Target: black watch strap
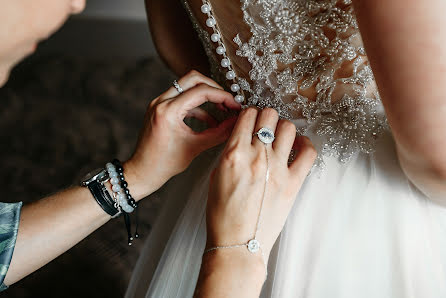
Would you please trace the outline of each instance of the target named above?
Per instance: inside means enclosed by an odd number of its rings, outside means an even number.
[[[93,181],[88,184],[88,188],[92,194],[96,201],[106,213],[113,217],[117,216],[119,214],[119,210],[117,210],[114,206],[115,202],[114,201],[107,190],[103,184],[97,181]]]

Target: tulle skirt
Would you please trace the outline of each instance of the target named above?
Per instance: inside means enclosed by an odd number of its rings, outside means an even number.
[[[261,296],[266,297],[371,298],[398,297],[446,297],[446,208],[433,204],[409,182],[399,166],[391,133],[380,138],[375,154],[359,154],[346,164],[341,163],[335,158],[325,158],[326,169],[309,175],[299,194],[285,227],[272,252],[268,266],[268,279],[265,284]],[[218,162],[218,150],[201,155],[188,171],[170,181],[161,192],[166,204],[146,243],[133,274],[126,297],[193,297],[206,239],[205,214],[209,174]]]

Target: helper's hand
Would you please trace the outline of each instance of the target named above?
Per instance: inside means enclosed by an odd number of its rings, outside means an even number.
[[[146,114],[143,128],[134,154],[124,165],[129,186],[135,198],[139,199],[155,191],[173,176],[185,170],[196,156],[202,152],[226,141],[230,135],[236,120],[236,116],[219,123],[205,111],[198,106],[208,101],[214,103],[221,109],[227,109],[240,110],[240,105],[234,101],[233,96],[212,80],[195,71],[193,71],[177,81],[184,91],[181,95],[173,86],[151,102]],[[194,118],[206,122],[209,128],[202,132],[195,132],[183,122],[184,118]]]
[[[252,107],[242,112],[224,151],[222,158],[211,180],[207,210],[207,224],[208,236],[207,247],[222,246],[245,243],[254,238],[263,196],[267,166],[266,153],[268,149],[269,176],[257,237],[266,260],[283,227],[301,186],[310,170],[316,157],[316,151],[307,137],[296,137],[296,127],[292,122],[278,119],[278,113],[272,109],[266,109],[260,112]],[[263,127],[270,128],[275,134],[275,140],[272,144],[266,145],[259,140],[255,133]],[[296,152],[295,160],[288,166],[288,160],[292,147]],[[247,251],[246,247],[225,250],[240,250]]]

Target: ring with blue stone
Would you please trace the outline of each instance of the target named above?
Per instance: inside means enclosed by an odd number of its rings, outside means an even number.
[[[274,132],[270,129],[265,127],[263,127],[256,133],[255,134],[262,143],[266,144],[270,144],[274,142],[275,138]]]

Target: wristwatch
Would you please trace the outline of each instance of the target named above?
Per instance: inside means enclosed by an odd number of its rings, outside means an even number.
[[[119,216],[120,212],[115,206],[115,202],[106,188],[104,184],[109,180],[108,172],[104,169],[99,169],[94,171],[87,174],[81,183],[81,186],[88,188],[96,201],[106,213],[113,217]]]

